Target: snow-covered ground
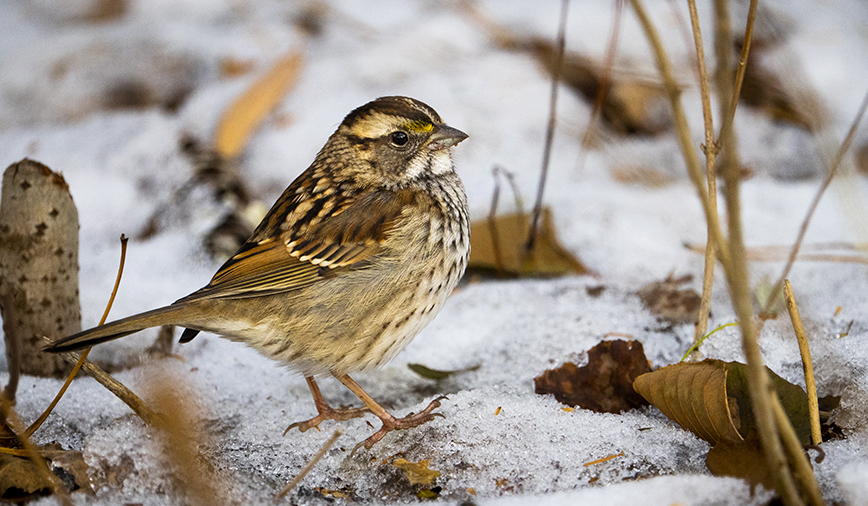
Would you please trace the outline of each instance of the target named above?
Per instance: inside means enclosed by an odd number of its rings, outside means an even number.
[[[364,420],[323,423],[320,431],[282,433],[287,424],[316,414],[304,379],[245,347],[208,335],[176,349],[181,358],[149,359],[115,376],[147,399],[156,378],[167,378],[183,395],[217,492],[227,503],[264,504],[299,471],[339,425],[344,435],[285,501],[302,505],[326,502],[317,488],[341,491],[360,503],[415,502],[415,490],[390,460],[396,454],[412,462],[428,459],[443,501],[492,504],[570,503],[724,505],[763,504],[770,496],[737,480],[711,477],[703,464],[708,445],[649,408],[616,415],[564,410],[554,398],[534,394],[533,377],[570,359],[581,364],[587,350],[609,333],[628,334],[641,341],[654,367],[676,362],[691,343],[692,325],[666,327],[645,310],[634,292],[673,271],[701,278],[703,258],[682,245],[705,242],[704,218],[671,134],[649,139],[611,137],[580,161],[580,139],[592,110],[586,102],[564,88],[558,106],[558,126],[546,194],[561,241],[597,274],[548,280],[475,282],[455,293],[439,317],[388,366],[356,377],[372,395],[399,414],[422,409],[436,395],[447,394],[438,418],[419,428],[390,434],[370,451],[348,451],[373,431]],[[348,111],[378,96],[398,94],[418,97],[471,137],[453,151],[475,218],[486,215],[494,185],[490,170],[495,164],[512,171],[527,203],[536,190],[548,108],[549,78],[529,53],[499,49],[457,2],[320,2],[176,0],[128,0],[125,15],[102,23],[83,21],[80,14],[99,1],[22,1],[0,3],[0,153],[4,167],[28,155],[64,174],[78,207],[81,226],[81,297],[84,328],[96,325],[115,276],[119,234],[134,235],[189,177],[190,165],[177,146],[185,132],[208,140],[223,109],[284,52],[301,49],[305,58],[299,82],[250,142],[241,161],[244,178],[255,198],[268,206],[307,165]],[[799,262],[790,275],[810,335],[820,393],[843,396],[836,418],[848,437],[824,444],[826,459],[814,468],[828,502],[868,505],[868,359],[868,295],[865,264]],[[75,494],[77,504],[180,504],[186,501],[156,434],[92,379],[77,380],[34,440],[83,451],[99,489],[95,497]],[[860,0],[795,0],[763,7],[783,41],[763,59],[805,93],[815,93],[828,118],[827,139],[841,141],[868,87],[868,7]],[[823,172],[817,152],[837,145],[817,144],[803,131],[775,123],[762,113],[742,107],[736,117],[743,160],[755,173],[742,187],[747,245],[786,245],[792,243]],[[217,223],[222,209],[203,191],[153,239],[131,242],[123,282],[112,313],[117,318],[168,303],[204,285],[219,265],[203,251],[203,234]],[[863,176],[850,175],[831,187],[809,229],[806,242],[865,242],[867,184]],[[686,90],[683,98],[698,147],[702,140],[699,96],[692,70],[684,4],[659,0],[647,2]],[[567,47],[600,61],[605,53],[614,2],[575,1],[570,6]],[[491,1],[478,4],[493,20],[523,36],[555,37],[560,2]],[[768,366],[790,381],[803,384],[797,346],[788,321],[780,318],[765,325],[761,343]],[[653,60],[632,12],[625,8],[616,69],[655,80]],[[106,109],[105,97],[121,82],[143,83],[158,103],[189,90],[179,109]],[[60,386],[58,380],[23,377],[16,410],[26,422],[36,418]],[[121,362],[144,353],[156,330],[96,348],[90,357],[102,362]],[[661,189],[615,181],[610,170],[622,165],[648,166],[675,179]],[[702,347],[707,357],[743,361],[737,329],[727,327]],[[437,383],[415,376],[405,364],[419,362],[436,369],[480,368]],[[717,275],[711,328],[734,320],[721,274]],[[320,383],[333,405],[357,403],[350,392],[331,379]],[[252,63],[254,70],[235,78],[220,77],[221,60]],[[320,32],[303,36],[296,21],[303,12],[319,12]],[[752,263],[752,281],[778,277],[782,263]],[[702,3],[705,39],[711,49],[710,5]],[[735,26],[743,27],[745,5],[734,8]],[[863,146],[868,138],[863,127],[853,146]],[[584,464],[621,452],[623,456],[588,466]],[[601,285],[607,289],[595,298],[586,289]],[[501,197],[504,211],[513,199]]]

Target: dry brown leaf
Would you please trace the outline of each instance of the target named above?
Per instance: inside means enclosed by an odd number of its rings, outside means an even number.
[[[421,377],[432,380],[438,381],[446,379],[456,374],[475,371],[481,369],[481,364],[477,364],[473,366],[456,370],[439,370],[430,368],[422,364],[412,363],[407,363],[408,368]]]
[[[545,371],[541,376],[535,378],[535,391],[539,394],[554,394],[557,400],[571,406],[578,406],[598,412],[618,413],[648,404],[643,397],[633,390],[633,381],[639,376],[651,371],[641,343],[637,341],[603,341],[588,351],[588,364],[580,368],[571,362],[567,362],[557,369]]]
[[[749,106],[757,108],[769,115],[775,121],[789,123],[809,131],[814,131],[818,125],[820,115],[812,109],[810,101],[805,99],[804,92],[796,99],[778,75],[754,62],[758,58],[752,57],[748,62],[740,95],[739,102]]]
[[[710,449],[706,457],[706,466],[714,476],[728,476],[745,479],[749,482],[752,488],[760,484],[770,490],[774,490],[775,486],[774,476],[769,469],[766,458],[762,451],[759,440],[753,437],[748,440],[739,442],[731,441],[721,441]]]
[[[60,444],[56,443],[44,446],[40,450],[40,454],[46,459],[52,472],[59,477],[69,491],[82,490],[91,494],[94,493],[88,473],[88,467],[84,460],[81,452],[69,450],[64,450]]]
[[[600,114],[606,125],[614,132],[629,135],[657,135],[669,129],[672,124],[672,117],[664,88],[659,84],[612,76],[601,105]],[[559,78],[591,104],[595,103],[603,82],[604,70],[601,65],[589,58],[574,52],[565,52]],[[518,43],[519,47],[528,48],[550,74],[554,72],[558,61],[558,48],[552,42],[542,39],[532,39]]]
[[[687,275],[677,278],[671,274],[662,281],[652,282],[640,289],[637,293],[645,306],[658,318],[675,324],[696,323],[701,302],[701,296],[693,289],[679,290],[679,286],[692,280],[692,275]]]
[[[43,470],[38,469],[28,457],[6,453],[0,453],[0,500],[17,501],[39,495],[46,495],[50,493],[51,487]],[[83,489],[89,492],[93,492],[87,472],[88,468],[80,452],[63,450],[59,444],[54,443],[36,449],[42,458],[46,460],[50,469],[61,481],[68,491]],[[2,423],[0,427],[0,445],[5,450],[27,455],[18,438],[7,423]]]
[[[709,359],[696,363],[681,363],[664,367],[656,371],[637,377],[633,385],[635,390],[672,420],[713,445],[721,441],[742,441],[755,427],[747,388],[744,364]],[[784,380],[766,368],[771,380],[800,440],[807,444],[810,438],[810,428],[806,395],[801,388]]]
[[[739,441],[743,439],[733,422],[726,393],[726,371],[724,362],[716,360],[706,360],[699,363],[682,363],[668,366],[638,377],[634,383],[634,389],[669,418],[713,445],[722,440]]]
[[[535,247],[529,258],[525,254],[525,247],[530,227],[530,214],[509,214],[496,216],[493,222],[487,218],[471,223],[471,255],[467,269],[472,270],[497,273],[504,275],[527,277],[536,277],[558,276],[569,274],[586,274],[590,272],[583,264],[561,245],[557,238],[549,208],[543,208],[541,216],[541,221]]]
[[[278,60],[267,73],[251,85],[241,96],[236,99],[224,113],[217,127],[214,144],[216,150],[223,158],[233,158],[243,150],[253,132],[263,120],[274,108],[297,81],[302,65],[302,53],[294,50]]]
[[[18,500],[37,495],[45,495],[49,493],[51,484],[37,469],[29,459],[4,454],[0,454],[0,497],[6,500]]]
[[[399,458],[394,461],[392,465],[402,470],[412,485],[422,485],[426,486],[432,484],[436,478],[442,474],[438,471],[428,468],[428,460],[422,460],[416,463],[412,463],[403,458]]]

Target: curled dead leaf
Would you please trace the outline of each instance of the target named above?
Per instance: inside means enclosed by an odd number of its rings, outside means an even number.
[[[672,420],[713,445],[723,441],[739,442],[743,440],[756,426],[750,403],[744,364],[708,359],[697,363],[681,363],[664,367],[656,371],[637,377],[633,385],[635,390]],[[791,384],[766,368],[772,383],[789,417],[799,439],[806,445],[810,439],[810,424],[808,416],[807,397],[801,387]]]
[[[648,404],[644,398],[633,390],[633,380],[651,370],[641,342],[636,341],[613,340],[603,341],[588,351],[588,364],[579,368],[573,362],[568,362],[556,369],[546,371],[540,376],[534,379],[536,394],[554,394],[557,400],[571,406],[578,406],[598,412],[618,413]]]

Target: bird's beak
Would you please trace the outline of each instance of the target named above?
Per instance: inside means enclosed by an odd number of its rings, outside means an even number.
[[[444,124],[436,125],[434,133],[429,137],[428,148],[432,150],[439,150],[453,146],[459,143],[468,137],[468,135],[457,129]]]

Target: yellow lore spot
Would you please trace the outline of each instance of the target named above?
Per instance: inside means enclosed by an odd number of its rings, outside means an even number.
[[[409,123],[405,124],[404,126],[407,130],[421,132],[429,132],[433,130],[434,126],[432,123],[425,121],[416,121]]]

